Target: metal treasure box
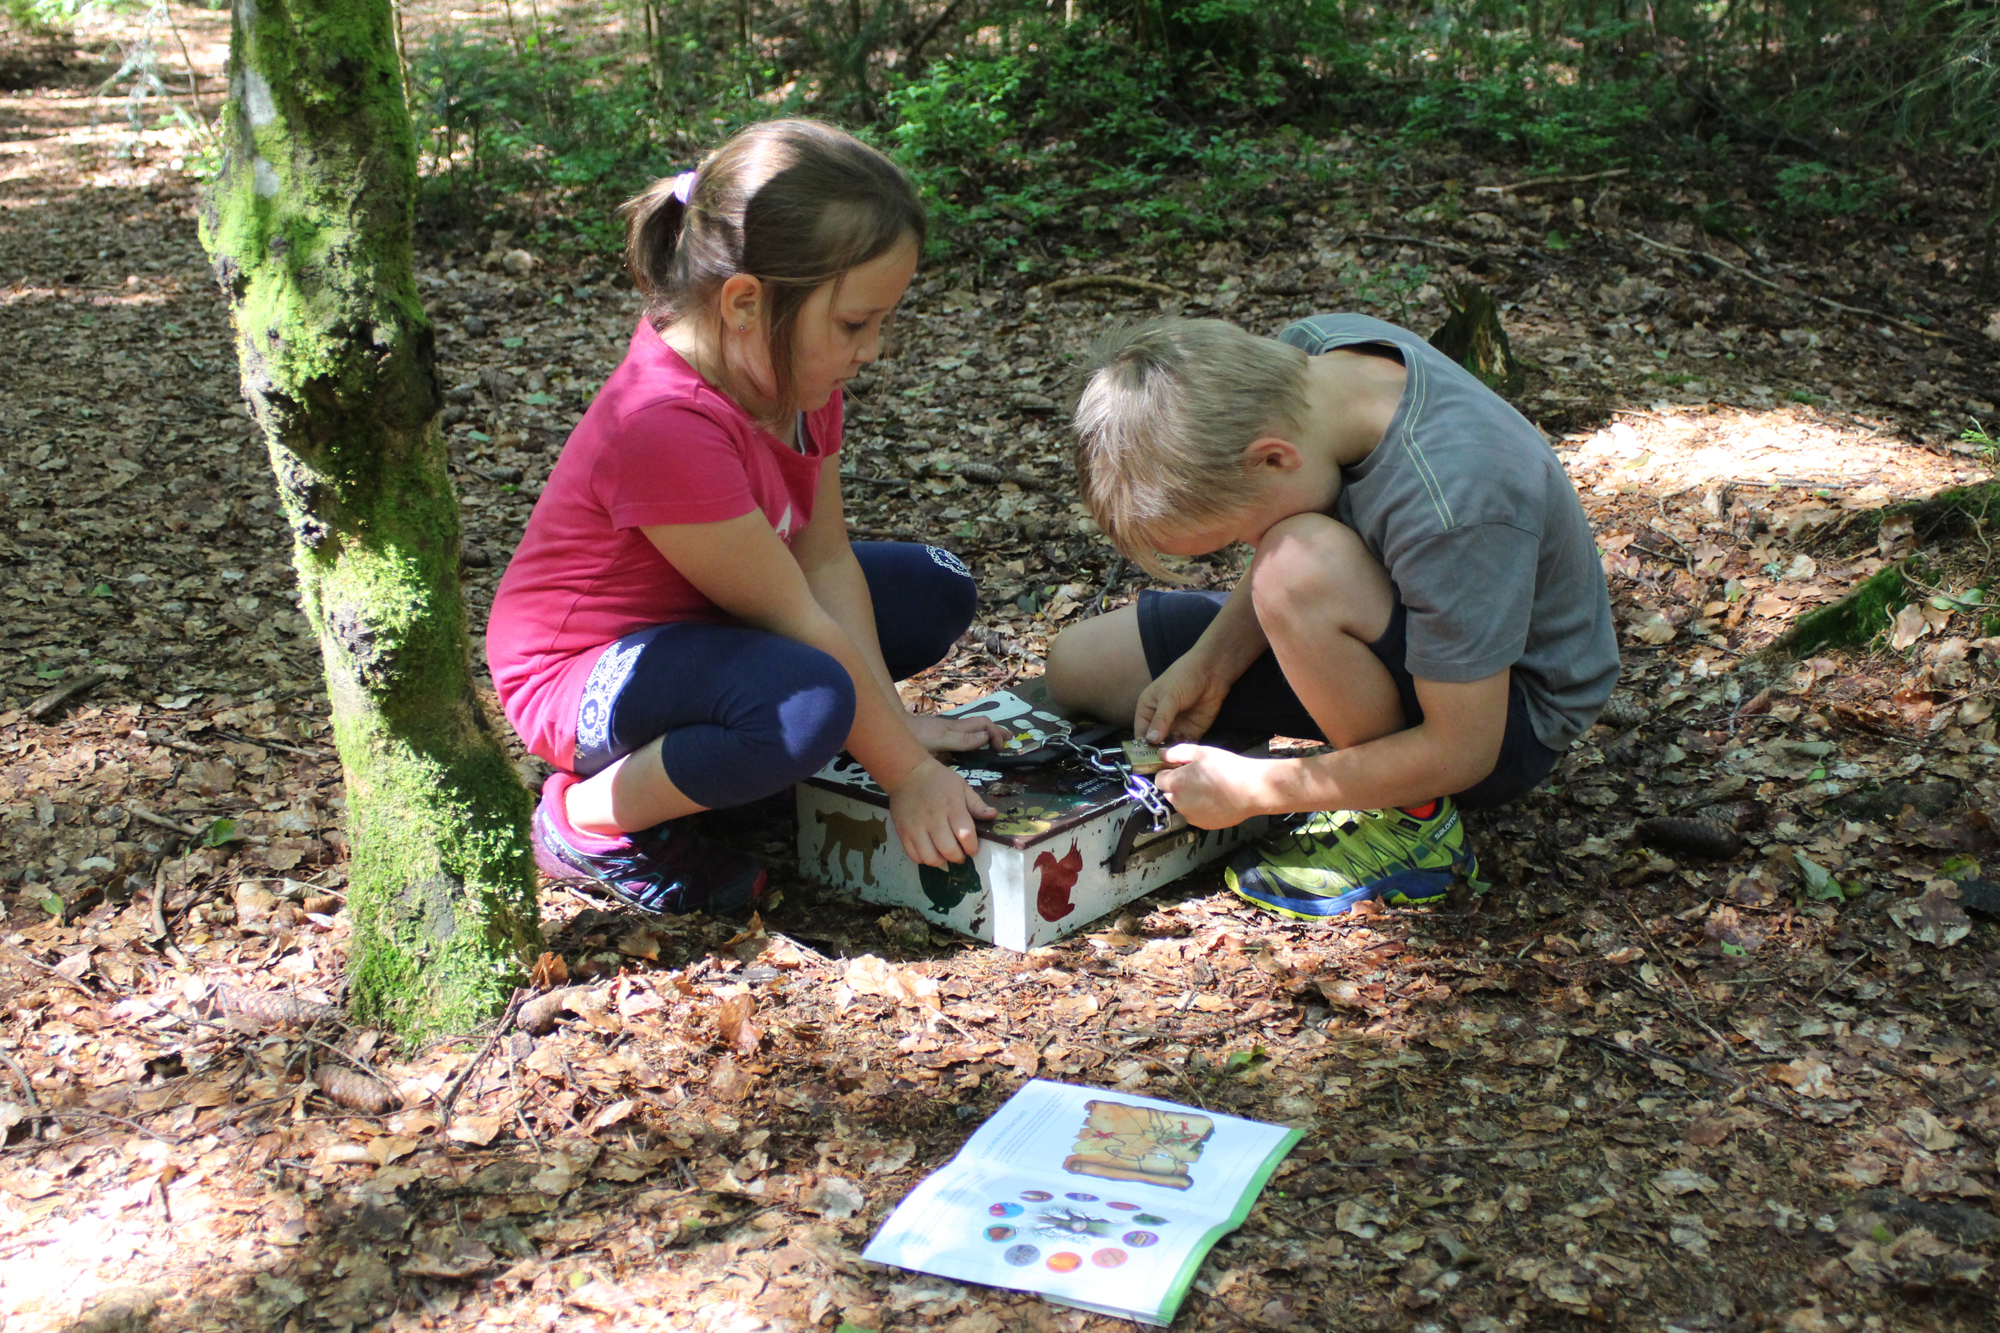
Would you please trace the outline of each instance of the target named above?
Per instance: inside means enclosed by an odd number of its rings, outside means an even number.
[[[891,825],[886,794],[843,753],[797,789],[799,864],[807,879],[855,890],[864,901],[909,906],[936,924],[1012,949],[1024,951],[1054,941],[1262,835],[1266,822],[1261,816],[1228,830],[1198,830],[1169,809],[1143,777],[1135,781],[1117,742],[1094,743],[1029,693],[1001,691],[949,711],[955,714],[991,716],[1015,737],[1006,751],[946,757],[1002,816],[980,825],[979,852],[967,862],[944,868],[926,867],[907,858]]]

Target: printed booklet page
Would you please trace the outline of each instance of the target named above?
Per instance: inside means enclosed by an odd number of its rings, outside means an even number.
[[[1301,1137],[1299,1130],[1215,1114],[1136,1095],[1038,1080],[1026,1084],[975,1134],[951,1162],[925,1179],[896,1209],[863,1253],[870,1260],[950,1278],[1036,1292],[1063,1304],[1158,1325],[1170,1323],[1203,1258],[1218,1239],[1241,1224],[1280,1160]]]

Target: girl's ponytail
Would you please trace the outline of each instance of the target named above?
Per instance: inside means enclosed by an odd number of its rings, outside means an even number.
[[[626,221],[625,268],[650,309],[665,313],[671,309],[677,267],[685,269],[684,259],[678,266],[680,240],[689,206],[693,173],[659,179],[619,209]]]

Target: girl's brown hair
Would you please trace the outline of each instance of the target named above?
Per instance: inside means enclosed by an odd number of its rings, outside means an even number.
[[[675,178],[663,178],[622,206],[627,225],[625,261],[656,325],[707,314],[727,279],[741,272],[759,278],[769,299],[769,351],[780,414],[792,407],[794,334],[799,312],[814,289],[891,250],[905,237],[913,237],[921,250],[927,231],[922,205],[910,180],[892,160],[839,128],[812,120],[788,119],[756,124],[737,133],[701,163],[686,204],[675,196]]]

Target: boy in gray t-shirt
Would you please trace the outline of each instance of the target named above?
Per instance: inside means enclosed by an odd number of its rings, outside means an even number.
[[[1248,573],[1231,594],[1144,591],[1136,604],[1064,631],[1050,647],[1047,684],[1055,702],[1105,719],[1132,717],[1135,733],[1155,742],[1194,742],[1210,730],[1324,737],[1335,752],[1306,759],[1261,761],[1194,744],[1175,744],[1158,785],[1192,824],[1224,828],[1256,814],[1310,813],[1286,835],[1240,856],[1224,875],[1232,890],[1275,911],[1309,920],[1342,912],[1366,897],[1406,905],[1440,899],[1455,877],[1478,878],[1455,808],[1501,805],[1537,785],[1607,701],[1620,666],[1608,598],[1589,524],[1569,480],[1537,430],[1478,380],[1410,332],[1365,316],[1341,314],[1302,320],[1267,340],[1218,321],[1163,320],[1113,334],[1092,350],[1093,372],[1074,414],[1083,499],[1108,539],[1142,567],[1164,574],[1157,556],[1206,554],[1243,540],[1257,549]]]

